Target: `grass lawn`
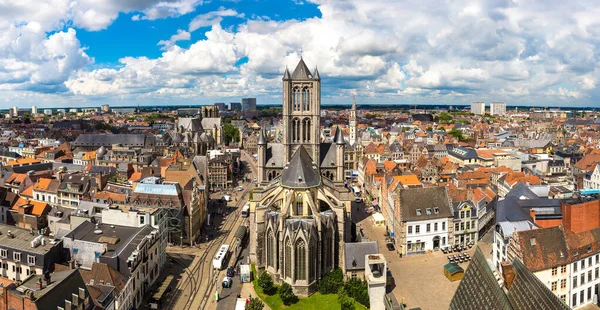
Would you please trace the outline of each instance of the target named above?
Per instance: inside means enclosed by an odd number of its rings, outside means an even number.
[[[294,310],[340,310],[340,305],[337,300],[337,295],[335,294],[322,295],[319,293],[315,293],[307,298],[299,298],[298,302],[289,306],[285,306],[281,300],[278,293],[271,295],[266,295],[258,284],[258,277],[254,265],[252,265],[253,279],[253,284],[254,288],[261,300],[273,310],[285,309]],[[355,301],[356,310],[366,310],[367,308]]]

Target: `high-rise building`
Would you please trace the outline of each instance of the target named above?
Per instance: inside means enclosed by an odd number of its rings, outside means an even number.
[[[490,105],[490,115],[495,115],[502,116],[506,115],[506,103],[502,102],[492,102]]]
[[[226,107],[225,103],[221,102],[217,102],[219,103],[216,103],[213,105],[217,107],[219,111],[225,111],[227,110]]]
[[[51,109],[44,109],[43,113],[48,116],[52,116],[53,112]]]
[[[482,115],[485,114],[485,103],[483,102],[473,102],[471,105],[471,113],[478,115]]]
[[[226,105],[228,105],[228,110],[233,111],[240,111],[242,108],[242,106],[240,102],[230,102]]]
[[[111,112],[110,111],[110,108],[108,104],[105,104],[101,106],[101,108],[102,112],[107,113]]]
[[[242,103],[241,101],[242,107],[242,111],[245,112],[251,112],[256,110],[256,98],[242,98]]]
[[[31,114],[34,115],[36,115],[38,112],[38,110],[36,106],[32,106],[31,110]]]
[[[18,108],[19,107],[15,106],[14,107],[13,106],[9,112],[11,117],[17,117],[18,115]]]

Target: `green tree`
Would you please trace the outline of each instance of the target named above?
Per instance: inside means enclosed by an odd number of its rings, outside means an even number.
[[[225,142],[228,146],[233,141],[237,142],[240,140],[239,131],[236,127],[229,123],[225,123],[223,127],[223,130]]]
[[[292,287],[287,283],[285,282],[279,287],[278,292],[282,301],[284,305],[288,306],[296,302],[297,301],[297,297],[296,296],[293,292]]]
[[[343,286],[350,297],[351,295],[355,300],[363,305],[369,309],[370,303],[368,292],[368,287],[366,281],[361,280],[357,279],[351,279]]]
[[[323,275],[322,279],[318,282],[317,286],[317,290],[323,295],[328,294],[334,294],[338,292],[339,288],[343,286],[343,271],[339,268],[337,268]]]
[[[250,303],[246,304],[245,306],[245,310],[261,310],[264,308],[264,304],[257,296],[256,298],[250,297]]]
[[[258,279],[258,283],[265,293],[270,294],[272,293],[273,285],[273,280],[271,276],[269,275],[267,271],[263,271],[259,276]]]
[[[468,141],[468,138],[464,137],[461,131],[456,129],[454,129],[447,133],[452,136],[453,136],[458,139],[458,140],[462,142],[463,141]]]
[[[355,305],[351,298],[348,295],[344,287],[340,287],[337,293],[338,295],[338,302],[340,303],[341,309],[342,310],[353,310],[355,309]]]
[[[442,123],[446,123],[450,122],[453,118],[452,115],[449,114],[445,112],[442,112],[434,118],[435,122]]]

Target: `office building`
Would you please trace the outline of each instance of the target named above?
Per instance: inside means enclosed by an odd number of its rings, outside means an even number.
[[[102,113],[103,112],[108,113],[110,112],[110,108],[108,104],[105,104],[101,106]]]
[[[215,103],[214,106],[218,108],[219,111],[226,111],[226,107],[225,103],[221,102],[217,102],[219,103]]]
[[[38,110],[36,106],[32,106],[31,110],[31,114],[34,115],[36,115],[38,112]]]
[[[50,109],[46,109],[43,111],[45,115],[50,116],[52,115],[52,110]]]
[[[506,115],[506,104],[503,102],[492,102],[490,105],[490,115],[498,116],[502,116]]]
[[[240,111],[242,108],[242,106],[240,102],[230,102],[227,104],[228,110],[233,111]]]
[[[256,109],[256,98],[243,98],[242,101],[242,111],[244,112],[248,112],[255,111]]]
[[[471,105],[471,112],[472,114],[481,115],[485,114],[485,103],[483,102],[473,102]]]

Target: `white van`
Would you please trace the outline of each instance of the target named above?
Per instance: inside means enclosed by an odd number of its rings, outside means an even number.
[[[231,202],[232,200],[231,196],[228,195],[224,195],[223,198],[223,200],[227,202]]]

